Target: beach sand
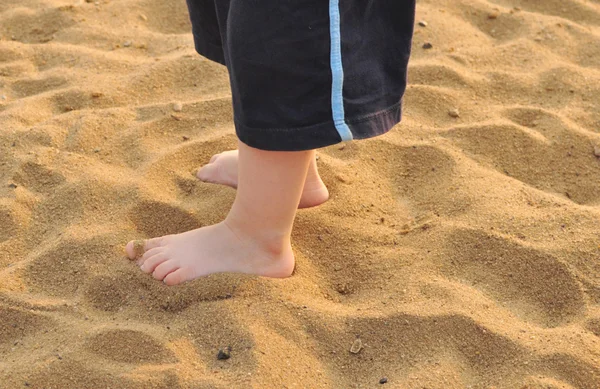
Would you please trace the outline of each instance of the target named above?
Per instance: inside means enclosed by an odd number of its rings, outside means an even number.
[[[415,35],[402,123],[383,137],[318,149],[318,165],[332,197],[321,207],[299,211],[292,238],[298,265],[289,279],[271,279],[239,274],[218,274],[170,288],[141,272],[122,252],[127,241],[180,232],[221,221],[234,199],[235,189],[199,182],[193,175],[213,154],[236,147],[227,70],[195,54],[185,1],[135,0],[2,0],[0,8],[0,388],[437,388],[600,389],[600,2],[596,0],[419,0]],[[230,359],[217,359],[218,351],[231,347]]]

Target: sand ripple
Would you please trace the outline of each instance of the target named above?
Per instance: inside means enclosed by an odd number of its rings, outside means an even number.
[[[417,26],[402,125],[382,138],[319,150],[319,166],[332,198],[320,208],[300,211],[293,235],[298,264],[293,278],[276,280],[233,274],[217,274],[172,289],[156,282],[124,258],[123,245],[129,240],[179,232],[221,221],[234,198],[235,190],[198,182],[192,173],[215,153],[236,147],[226,69],[195,55],[184,1],[135,0],[121,1],[4,0],[0,6],[0,387],[65,388],[372,388],[384,377],[392,388],[561,388],[600,389],[600,160],[593,152],[600,144],[600,6],[599,0],[419,0],[417,20],[427,20],[427,27]],[[231,359],[217,360],[217,351],[231,346]],[[364,348],[356,355],[348,351],[358,336]],[[173,103],[181,103],[181,112],[172,111]]]

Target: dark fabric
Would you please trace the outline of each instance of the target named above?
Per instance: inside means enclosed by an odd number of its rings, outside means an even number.
[[[267,150],[299,151],[327,146],[342,141],[332,120],[332,74],[330,62],[330,33],[329,0],[187,0],[192,24],[196,50],[202,55],[228,67],[232,94],[236,132],[241,141],[252,147]],[[342,59],[344,74],[343,94],[345,120],[355,139],[363,139],[383,134],[401,120],[401,96],[405,93],[407,69],[413,31],[415,2],[411,0],[340,0]]]

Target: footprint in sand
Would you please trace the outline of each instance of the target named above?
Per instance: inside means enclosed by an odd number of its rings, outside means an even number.
[[[3,201],[0,198],[0,243],[1,243],[13,237],[17,230],[17,222],[14,214],[12,208],[14,207],[8,202]]]
[[[585,310],[584,298],[580,286],[566,265],[550,255],[532,248],[522,246],[503,237],[489,235],[475,230],[457,230],[447,238],[449,249],[447,255],[443,257],[440,267],[443,273],[452,278],[458,278],[499,302],[521,319],[543,327],[555,327],[569,324],[581,316]]]
[[[115,329],[116,330],[106,330],[90,338],[87,342],[85,348],[89,351],[104,358],[117,362],[128,363],[151,363],[155,364],[176,362],[174,355],[168,350],[157,340],[147,334],[139,331]]]
[[[14,92],[14,95],[18,98],[22,98],[39,94],[68,85],[68,81],[61,77],[51,77],[36,79],[31,79],[29,78],[15,81],[11,84],[11,88]]]
[[[467,155],[482,164],[545,192],[565,198],[582,205],[600,205],[600,192],[597,187],[600,180],[600,162],[593,152],[593,138],[580,131],[570,128],[556,116],[536,108],[516,108],[505,110],[504,115],[516,124],[505,124],[474,125],[452,129],[443,134],[463,149]]]
[[[34,334],[39,331],[46,330],[55,326],[54,321],[46,317],[36,313],[29,312],[15,308],[0,306],[0,350],[5,347],[8,348],[14,346],[14,342],[20,340],[29,335]]]
[[[47,166],[30,161],[21,164],[20,169],[14,174],[13,179],[15,183],[35,192],[48,193],[55,190],[57,187],[65,182],[65,178],[62,174]]]
[[[199,228],[201,227],[200,222],[188,212],[175,206],[157,201],[142,201],[132,208],[128,216],[135,225],[137,230],[143,233],[150,238],[179,233]]]
[[[35,256],[25,269],[24,280],[31,290],[52,296],[67,297],[74,297],[84,286],[91,268],[101,263],[110,261],[118,241],[115,236],[97,236],[86,240],[72,239],[62,239],[59,244]]]

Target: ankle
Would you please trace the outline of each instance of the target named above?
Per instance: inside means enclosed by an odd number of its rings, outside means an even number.
[[[229,216],[222,223],[236,236],[238,240],[251,249],[265,253],[269,259],[276,260],[288,254],[291,249],[291,245],[290,236],[284,232],[280,231],[256,227],[240,221],[237,217]]]

